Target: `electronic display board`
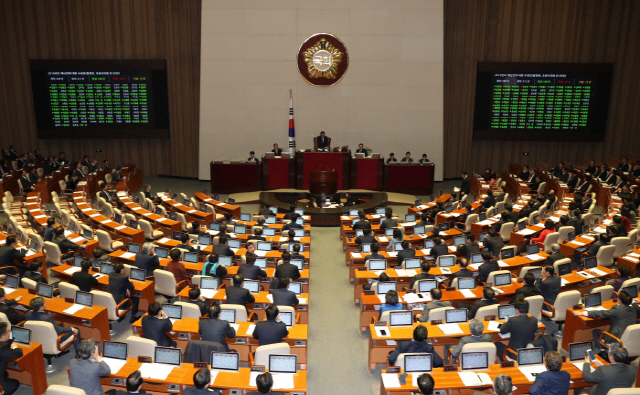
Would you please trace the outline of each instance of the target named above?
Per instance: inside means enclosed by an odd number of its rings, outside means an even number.
[[[558,141],[565,140],[600,141],[604,140],[612,78],[613,64],[521,63],[495,63],[479,62],[478,66],[474,120],[474,138],[492,140],[529,140]]]
[[[162,60],[30,60],[35,115],[39,138],[169,138],[169,131],[166,62]]]

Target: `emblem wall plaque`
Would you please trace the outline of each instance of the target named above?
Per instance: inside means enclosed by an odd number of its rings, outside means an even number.
[[[344,76],[348,68],[349,58],[347,50],[343,42],[336,36],[326,33],[318,33],[311,36],[303,42],[298,51],[297,58],[297,64],[298,70],[303,79],[313,86],[331,86],[337,84]]]

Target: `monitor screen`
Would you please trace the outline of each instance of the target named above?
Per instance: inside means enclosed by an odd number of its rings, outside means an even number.
[[[198,244],[206,246],[211,245],[211,236],[207,235],[199,235],[198,238]]]
[[[38,248],[38,243],[34,240],[30,239],[32,240],[29,240],[28,247],[30,250],[36,252]]]
[[[424,372],[432,372],[432,353],[421,353],[419,354],[405,355],[404,360],[404,369],[405,373]]]
[[[189,263],[198,263],[198,252],[184,252],[183,257],[183,261]]]
[[[130,220],[129,225],[129,227],[133,229],[137,229],[138,227],[138,222],[134,220]]]
[[[489,366],[488,361],[488,352],[472,352],[468,353],[460,353],[461,369],[464,370],[477,370],[488,369]]]
[[[402,243],[398,242],[396,243],[394,243],[394,251],[399,251],[403,250],[402,245]]]
[[[212,352],[211,355],[210,366],[212,370],[234,371],[238,371],[240,366],[239,354],[235,352]]]
[[[397,291],[397,283],[395,282],[378,282],[378,294],[385,294],[389,291],[392,290]]]
[[[267,267],[267,258],[262,257],[258,257],[255,261],[255,266],[259,267],[262,269],[266,269]]]
[[[218,258],[218,262],[220,265],[228,267],[232,265],[233,259],[233,257],[231,256],[219,256]]]
[[[463,235],[453,236],[453,242],[454,246],[460,246],[465,244],[466,242],[466,236]]]
[[[528,270],[528,272],[533,274],[536,279],[537,279],[541,278],[542,274],[542,267],[539,267],[535,268]]]
[[[564,264],[560,264],[557,266],[559,275],[565,275],[571,273],[571,268],[570,263],[566,263]]]
[[[288,287],[288,290],[293,292],[297,295],[301,295],[302,293],[302,283],[298,282],[291,282]]]
[[[515,249],[513,248],[506,248],[501,250],[501,259],[506,259],[513,258],[515,255]]]
[[[457,278],[458,284],[458,289],[474,289],[476,286],[476,279],[473,277],[459,277]]]
[[[636,298],[638,297],[638,293],[637,286],[633,285],[629,286],[628,286],[622,289],[631,295],[631,297]]]
[[[569,232],[567,236],[569,242],[570,241],[576,240],[575,239],[575,232]]]
[[[76,231],[75,226],[76,225],[72,222],[71,221],[67,227],[68,231],[72,233],[74,233]]]
[[[235,203],[235,199],[233,198],[228,197],[227,202],[230,205],[234,205]]]
[[[384,215],[386,211],[386,208],[384,207],[376,207],[375,212],[378,215]]]
[[[242,287],[248,290],[252,293],[259,293],[259,281],[257,280],[244,280],[242,284]]]
[[[353,218],[352,220],[352,224],[351,224],[352,226],[356,224],[358,221],[359,223],[359,218]]]
[[[105,357],[123,360],[127,360],[128,356],[128,346],[126,342],[121,342],[103,341],[103,357]]]
[[[7,274],[5,280],[5,285],[4,283],[5,288],[9,288],[18,289],[19,287],[19,278],[18,276],[10,275]]]
[[[626,244],[625,248],[627,253],[629,253],[633,251],[633,243],[631,242],[627,244]]]
[[[543,364],[544,358],[543,352],[543,348],[522,348],[517,350],[517,354],[518,354],[517,358],[519,366],[528,365],[538,365]]]
[[[162,304],[162,310],[166,313],[169,318],[176,319],[181,319],[182,317],[182,306],[180,305],[173,305],[171,304],[166,303]]]
[[[177,213],[175,212],[170,212],[169,215],[169,219],[175,221],[177,220]]]
[[[412,326],[413,320],[412,311],[389,311],[389,326]]]
[[[303,252],[304,250],[304,244],[298,243],[289,243],[288,246],[289,252],[294,252],[294,247],[297,245],[299,245],[300,249],[300,252]]]
[[[500,273],[502,274],[498,274],[494,275],[494,285],[497,286],[501,286],[510,285],[511,283],[511,274],[509,273]]]
[[[155,212],[156,215],[162,215],[164,214],[161,208],[160,207],[156,207]]]
[[[384,259],[371,259],[367,261],[367,262],[369,266],[369,270],[377,271],[380,270],[386,270],[387,265],[387,261]]]
[[[297,270],[303,270],[304,264],[304,259],[292,259],[291,258],[290,263],[294,265],[299,269]]]
[[[538,224],[539,220],[538,215],[536,215],[532,217],[532,221],[534,224]]]
[[[468,310],[466,309],[451,309],[449,310],[445,310],[445,319],[446,323],[462,323],[467,322],[468,315]]]
[[[584,225],[582,228],[582,233],[588,233],[589,231],[589,225]]]
[[[403,260],[404,265],[404,269],[417,269],[421,267],[421,258],[407,258]]]
[[[434,241],[431,239],[425,239],[424,244],[424,248],[426,249],[430,249],[434,247]]]
[[[361,252],[364,253],[370,253],[371,251],[371,243],[363,243],[361,246]]]
[[[304,219],[303,217],[299,217],[296,219],[296,223],[300,225],[304,225]]]
[[[360,210],[356,209],[349,209],[349,216],[358,216],[358,211]]]
[[[247,229],[246,225],[236,224],[235,223],[234,229],[234,233],[239,234],[246,234],[247,230]]]
[[[486,212],[481,212],[483,213],[480,213],[478,218],[480,222],[481,221],[485,221],[487,217]]]
[[[31,331],[32,330],[16,326],[11,326],[11,337],[15,343],[26,345],[30,345],[31,335]]]
[[[450,225],[452,225],[448,222],[444,222],[439,224],[438,225],[438,229],[441,231],[448,231],[450,229]]]
[[[154,363],[159,363],[180,366],[181,362],[181,355],[182,351],[180,348],[156,347],[155,350],[155,354]]]
[[[47,298],[52,298],[53,296],[53,286],[47,285],[40,283],[37,284],[36,292],[38,296],[41,296]]]
[[[584,361],[587,354],[587,350],[593,349],[593,343],[590,341],[586,342],[569,343],[569,361]]]
[[[523,230],[525,229],[527,225],[526,221],[521,221],[517,223],[518,228],[519,230]]]
[[[234,249],[238,249],[241,248],[241,240],[239,239],[229,239],[227,243],[229,247],[230,248]]]
[[[278,212],[278,207],[276,206],[270,206],[269,209],[275,216]]]
[[[183,234],[183,232],[177,231],[173,231],[172,234],[172,239],[177,241],[181,241]]]
[[[220,223],[212,222],[210,222],[209,225],[209,229],[215,231],[219,231],[220,229]]]
[[[276,222],[276,217],[271,215],[265,218],[265,223],[268,224],[275,224]]]
[[[415,214],[405,214],[405,222],[407,223],[414,222],[416,221],[416,217]]]
[[[297,355],[286,355],[270,354],[269,357],[269,369],[268,369],[270,373],[297,373]]]
[[[240,216],[240,220],[246,222],[250,222],[251,220],[251,214],[247,213],[241,213]]]
[[[74,256],[74,266],[76,267],[80,267],[82,262],[84,258],[83,256]]]
[[[265,241],[258,241],[257,244],[257,249],[260,251],[270,251],[272,250],[272,246],[271,242]]]
[[[483,263],[484,261],[484,260],[481,253],[475,253],[471,254],[471,263],[474,264]]]
[[[130,279],[133,280],[144,282],[146,281],[146,271],[145,269],[131,268],[130,275]]]
[[[235,323],[236,321],[236,310],[232,309],[220,309],[219,319],[224,320],[225,320],[231,323]]]
[[[141,251],[141,245],[136,243],[129,243],[128,248],[128,252],[133,253],[137,253]]]
[[[75,303],[90,307],[94,306],[93,305],[93,294],[88,292],[78,291],[76,291],[76,294]]]
[[[115,213],[117,214],[114,215],[114,222],[121,223],[122,223],[122,216],[123,215]],[[158,211],[157,209],[156,211]]]
[[[528,244],[526,250],[527,254],[538,254],[540,251],[540,245],[536,243],[537,244]]]
[[[183,202],[184,205],[188,207],[192,206],[191,205],[191,201],[187,199],[186,198]]]
[[[278,315],[279,319],[279,322],[284,322],[287,327],[291,327],[293,324],[293,312],[288,312],[280,311]]]
[[[443,255],[438,257],[438,266],[441,267],[451,267],[455,265],[456,256],[447,255]]]
[[[358,237],[363,236],[364,234],[364,233],[363,229],[355,229],[355,236]]]
[[[415,234],[425,234],[425,226],[423,225],[416,225],[415,227],[414,225],[413,232]]]
[[[417,288],[419,293],[423,293],[430,292],[430,291],[438,286],[437,280],[428,279],[426,280],[421,280],[417,282],[418,286],[415,288]]]
[[[297,208],[293,211],[297,214],[300,215],[304,215],[304,209],[300,208]]]
[[[385,228],[385,236],[388,237],[393,237],[393,235],[395,228]]]
[[[155,251],[156,255],[160,258],[165,259],[168,257],[169,250],[167,248],[157,247],[156,246]]]
[[[275,234],[275,228],[264,227],[262,228],[263,236],[274,236]]]
[[[513,305],[507,304],[509,305],[499,305],[498,308],[498,316],[500,320],[506,319],[508,317],[515,316],[516,314],[516,310],[514,305]]]
[[[92,239],[93,235],[92,231],[88,229],[83,229],[83,235],[85,239]]]
[[[219,285],[219,279],[216,277],[202,277],[200,281],[200,288],[203,289],[214,289],[214,290],[218,289]]]
[[[478,238],[479,242],[484,242],[487,237],[488,237],[488,233],[487,232],[483,232],[478,234]]]
[[[586,308],[601,305],[601,293],[597,292],[598,293],[593,293],[585,295],[584,298],[584,304]]]
[[[304,237],[305,235],[305,230],[303,229],[294,229],[294,237]]]

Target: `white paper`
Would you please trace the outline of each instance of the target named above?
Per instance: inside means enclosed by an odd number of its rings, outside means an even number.
[[[500,339],[505,339],[510,338],[511,333],[504,333],[506,334],[499,333],[498,335],[502,338]]]
[[[447,267],[441,267],[440,269],[441,273],[446,274],[451,274],[451,269]]]
[[[497,327],[500,325],[500,322],[496,321],[488,321],[487,330],[492,331],[499,332],[500,330],[501,329]]]
[[[289,374],[280,373],[276,374],[272,374],[273,382],[272,389],[290,389],[294,388],[294,374]]]
[[[257,386],[256,384],[256,380],[258,375],[262,374],[262,372],[250,372],[249,386],[253,386],[253,387]]]
[[[407,277],[407,274],[405,270],[404,269],[396,268],[395,271],[397,275],[397,276],[402,277]]]
[[[466,298],[474,298],[476,297],[474,293],[471,289],[461,289],[463,290],[459,290],[462,295]]]
[[[122,225],[117,227],[116,226],[115,230],[121,230],[127,228],[127,226],[126,225]]]
[[[28,256],[26,257],[34,255],[38,252],[35,252],[31,250],[27,250],[25,254],[25,256]]]
[[[92,218],[95,217],[100,216],[100,215],[99,213],[95,213],[88,216]]]
[[[217,370],[211,369],[210,372],[211,382],[210,380],[210,385],[213,385],[215,381],[216,377],[217,379],[218,372]]]
[[[139,370],[143,378],[147,378],[161,380],[166,380],[169,375],[172,371],[174,367],[173,365],[162,364],[158,363],[143,363],[138,370]]]
[[[379,294],[375,295],[377,296],[380,302],[384,304],[386,301],[386,294]]]
[[[384,236],[378,236],[378,240],[381,242],[388,242],[388,238]]]
[[[561,286],[565,286],[566,285],[570,283],[566,280],[567,279],[561,278],[561,279]]]
[[[81,310],[86,307],[86,306],[78,304],[73,304],[73,305],[63,311],[66,314],[72,315],[76,313],[77,311]]]
[[[464,333],[460,327],[457,323],[452,323],[450,324],[439,324],[438,326],[445,335],[459,334],[463,334]]]
[[[636,253],[631,253],[627,255],[637,258],[640,258],[640,254]]]
[[[586,244],[579,241],[575,240],[570,243],[578,246],[583,246]]]
[[[81,236],[74,238],[70,240],[71,242],[76,243],[80,242],[85,240],[85,238]]]
[[[5,290],[5,294],[7,295],[17,290],[12,288],[6,287],[1,287]]]
[[[509,265],[505,262],[502,260],[498,260],[497,262],[500,268],[501,267],[509,267]]]
[[[135,253],[127,252],[125,252],[119,257],[123,259],[128,259],[133,258],[135,257]]]
[[[583,366],[584,362],[574,362],[573,364],[581,373],[583,369]],[[593,372],[596,370],[592,367],[594,366],[589,365],[592,373]]]
[[[538,254],[529,254],[531,255],[527,255],[526,258],[532,261],[535,261],[544,259],[545,258]]]
[[[111,223],[112,221],[108,219],[108,220],[103,221],[99,222],[102,224],[106,224],[104,225]]]
[[[251,324],[247,327],[246,334],[247,335],[249,336],[253,334],[255,328],[255,324]]]
[[[269,301],[273,304],[273,295],[271,294],[267,294],[266,296]]]
[[[595,268],[591,269],[590,269],[593,274],[599,276],[606,276],[607,274],[607,273],[599,269]]]
[[[64,273],[70,275],[74,275],[72,274],[81,270],[81,267],[74,267],[76,266],[69,268],[64,271]]]
[[[431,248],[430,250],[430,248],[428,249],[422,249],[421,252],[425,255],[430,255]]]
[[[374,329],[378,337],[391,337],[389,327],[377,326],[375,326]],[[382,335],[381,330],[385,330],[385,333],[387,334],[383,334]]]
[[[473,387],[474,386],[488,385],[492,385],[493,383],[490,377],[486,373],[464,372],[458,372],[459,375],[465,386]]]
[[[135,207],[131,209],[134,211],[138,211],[143,210],[143,208],[138,206],[139,207]]]
[[[387,252],[388,256],[393,257],[397,257],[398,253],[397,251],[390,251],[392,252]]]
[[[457,250],[458,249],[454,246],[448,246],[449,253],[450,252],[456,252]]]
[[[268,252],[266,251],[259,250],[255,250],[254,252],[257,256],[264,257],[266,256]]]
[[[608,310],[605,307],[601,306],[597,306],[595,307],[588,307],[583,310],[587,311],[591,311],[604,310]]]
[[[164,237],[157,241],[160,244],[164,244],[171,240],[170,239],[166,237]]]
[[[33,217],[36,219],[47,218],[47,216],[45,215],[38,215]]]
[[[362,258],[362,255],[361,254],[356,252],[352,252],[352,254],[351,252],[352,258],[358,259]]]
[[[202,296],[207,299],[213,299],[215,295],[217,292],[217,290],[213,289],[202,289],[200,290],[201,296]]]
[[[406,276],[411,277],[416,276],[418,274],[416,270],[414,269],[405,269]]]
[[[226,204],[224,202],[220,202],[220,203],[215,204],[218,206],[223,206]]]
[[[101,360],[105,362],[110,368],[111,372],[111,374],[117,374],[119,371],[127,362],[126,360],[114,359],[116,358],[103,357]]]
[[[576,273],[582,276],[582,277],[589,278],[594,278],[594,276],[589,273],[585,271],[580,271]]]
[[[397,342],[394,340],[386,340],[386,344],[389,346],[393,346],[397,345]]]
[[[400,388],[401,386],[399,379],[398,374],[392,373],[382,373],[381,375],[383,384],[385,388]]]
[[[80,211],[85,212],[92,211],[92,209],[90,208],[85,208]]]
[[[523,235],[530,235],[535,233],[538,231],[531,229],[526,229],[526,228],[522,230],[517,232],[518,234]]]
[[[472,263],[474,264],[469,264],[468,266],[475,270],[478,270],[481,264],[482,263]]]
[[[524,374],[527,379],[531,382],[535,381],[535,375],[543,372],[547,371],[546,365],[542,364],[541,365],[537,365],[519,366],[519,370]]]

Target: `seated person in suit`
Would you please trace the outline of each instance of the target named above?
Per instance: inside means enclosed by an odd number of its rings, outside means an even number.
[[[440,256],[449,254],[448,253],[448,247],[443,243],[443,239],[440,237],[436,237],[432,240],[434,240],[434,246],[435,247],[431,248],[430,255],[434,256],[434,262]]]
[[[285,224],[282,228],[282,232],[292,229],[304,229],[304,226],[299,224],[295,221],[301,216],[295,212],[290,223]]]
[[[537,191],[541,182],[542,182],[541,178],[539,176],[535,176],[533,181],[528,184],[530,191]]]
[[[30,180],[29,177],[29,173],[26,169],[22,171],[22,176],[20,179],[21,184],[23,189],[32,189],[34,185]]]
[[[400,243],[405,240],[404,239],[402,232],[400,229],[394,229],[393,232],[393,237],[390,239],[386,249],[389,253],[389,251],[394,251],[394,247],[396,243]]]
[[[208,306],[205,297],[201,296],[201,292],[199,287],[195,286],[195,287],[189,289],[189,303],[196,305],[200,311],[200,316],[205,316],[208,311]]]
[[[521,288],[517,289],[514,297],[510,303],[513,304],[518,299],[524,300],[526,298],[532,296],[542,295],[541,291],[535,284],[536,279],[534,273],[529,272],[524,275],[523,280],[524,280],[524,284]]]
[[[464,245],[457,247],[457,252],[465,256],[468,260],[471,259],[471,255],[475,253],[481,253],[479,243],[475,241],[475,235],[469,233],[466,238],[466,242]]]
[[[608,235],[603,233],[599,235],[599,240],[592,244],[591,247],[588,252],[588,255],[592,256],[596,256],[602,246],[605,246],[610,245],[610,239]]]
[[[227,270],[225,266],[219,264],[218,259],[218,254],[212,253],[207,257],[207,261],[203,267],[203,275],[211,276],[216,277],[222,282],[224,278],[227,274]]]
[[[117,166],[115,171],[112,174],[112,176],[113,182],[117,183],[125,178],[123,174],[121,172],[121,166]]]
[[[503,238],[499,235],[497,227],[491,226],[488,232],[488,236],[484,242],[484,246],[488,248],[494,256],[499,256],[500,252],[504,245]]]
[[[559,231],[560,228],[566,226],[568,226],[570,218],[569,215],[563,215],[560,217],[560,221],[558,221],[555,225],[555,231]]]
[[[100,377],[109,375],[111,372],[109,365],[103,361],[96,343],[94,339],[86,339],[81,341],[76,353],[76,358],[71,360],[69,364],[69,382],[70,386],[83,390],[86,395],[102,395],[104,394],[100,380]]]
[[[192,283],[191,282],[191,276],[187,274],[184,264],[181,260],[181,252],[176,248],[174,248],[170,251],[169,256],[171,259],[167,264],[165,270],[173,274],[176,282],[176,284],[180,284],[178,289],[180,290]],[[181,285],[180,283],[184,281]]]
[[[450,301],[441,301],[442,294],[442,290],[438,288],[433,288],[430,292],[432,299],[433,300],[425,305],[423,310],[423,314],[416,315],[417,321],[422,322],[427,322],[429,317],[429,311],[436,308],[447,307],[451,307],[452,305]]]
[[[69,191],[75,192],[77,189],[77,185],[79,181],[79,178],[77,174],[73,174],[66,183],[66,189],[71,190]]]
[[[482,252],[482,257],[484,261],[478,268],[478,277],[481,282],[484,283],[486,282],[490,273],[495,271],[499,271],[500,268],[496,260],[492,259],[493,257],[490,251],[487,251]]]
[[[368,228],[370,229],[371,227],[371,223],[367,220],[365,212],[361,209],[358,212],[359,219],[356,223],[352,225],[352,229],[362,229],[364,230]]]
[[[421,272],[412,277],[411,282],[410,280],[409,288],[412,289],[417,281],[423,280],[426,279],[435,279],[434,275],[427,273],[430,271],[431,267],[430,261],[424,260],[422,260],[420,265],[421,269]]]
[[[523,181],[526,182],[529,180],[531,174],[528,165],[524,165],[522,171],[518,174],[518,178]]]
[[[549,255],[546,260],[544,264],[544,266],[553,266],[554,263],[559,260],[565,258],[565,255],[560,252],[560,245],[556,243],[555,243],[551,245],[552,254]]]
[[[464,207],[465,211],[464,213],[460,215],[456,224],[456,227],[461,230],[467,229],[466,228],[466,222],[469,215],[473,212],[473,208],[471,204],[470,203],[466,203]]]
[[[37,283],[48,284],[48,282],[42,275],[43,268],[43,264],[40,259],[36,259],[31,262],[29,266],[29,270],[25,272],[23,277],[34,281]]]
[[[618,304],[613,306],[608,310],[584,311],[582,315],[592,318],[608,318],[610,322],[610,327],[607,332],[616,337],[620,338],[628,326],[636,324],[636,319],[637,315],[640,311],[640,307],[633,299],[630,294],[625,291],[621,291],[618,295]],[[600,329],[593,329],[592,333],[594,340],[594,352],[601,349],[601,345],[599,341],[600,336],[603,331]],[[605,343],[611,340],[607,335],[604,339]]]
[[[108,292],[112,294],[116,304],[119,304],[128,297],[132,304],[130,322],[132,323],[137,320],[136,314],[138,313],[139,298],[134,297],[135,289],[133,284],[125,273],[125,269],[123,263],[117,263],[114,268],[113,272],[109,274]],[[122,306],[125,308],[128,307],[128,303]]]
[[[491,342],[492,338],[491,334],[483,334],[484,329],[484,325],[483,321],[476,319],[471,319],[469,322],[469,329],[471,333],[471,336],[466,336],[462,337],[457,345],[451,349],[451,356],[455,358],[459,356],[462,351],[463,346],[467,344],[485,342]]]
[[[14,235],[9,235],[6,239],[5,245],[0,247],[0,267],[9,267],[14,269],[2,269],[1,273],[8,273],[10,274],[21,273],[24,271],[23,266],[16,266],[16,260],[22,261],[26,253],[18,249],[18,238]]]
[[[56,323],[46,311],[46,303],[43,297],[38,296],[32,299],[29,303],[29,307],[31,311],[27,312],[25,318],[28,321],[41,321],[48,322],[52,324],[58,336],[65,334],[61,339],[60,343],[62,343],[74,335],[77,335],[77,339],[73,342],[76,352],[78,351],[81,339],[77,328],[73,327],[65,327]]]
[[[125,383],[126,387],[126,391],[122,390],[118,390],[114,395],[125,395],[142,394],[146,394],[146,391],[142,389],[144,382],[140,372],[139,371],[135,371],[128,376]]]
[[[519,213],[519,219],[526,218],[528,218],[530,214],[534,212],[535,211],[534,206],[535,204],[534,199],[530,199],[525,206]]]
[[[508,344],[508,346],[501,342],[496,343],[497,356],[502,360],[503,354],[508,347],[515,352],[520,348],[524,348],[534,340],[538,325],[537,319],[535,317],[528,315],[529,308],[529,304],[526,300],[518,301],[514,304],[517,316],[511,316],[500,328],[500,333],[503,334],[511,333]],[[509,351],[509,357],[513,359],[518,357]]]
[[[247,395],[260,395],[264,394],[269,395],[275,395],[278,393],[270,391],[273,385],[273,376],[268,372],[259,374],[256,378],[256,384],[258,391],[247,392]]]
[[[376,238],[372,235],[372,231],[370,227],[368,227],[363,229],[363,235],[361,236],[356,237],[355,242],[360,246],[363,244],[371,244],[376,242]]]
[[[432,225],[435,224],[431,221],[429,216],[428,213],[424,212],[423,212],[420,217],[420,221],[416,223],[416,226],[423,226]]]
[[[181,241],[181,244],[177,245],[175,248],[185,249],[189,252],[195,252],[196,250],[194,247],[189,244],[189,235],[185,232],[186,233],[182,233],[180,241]]]
[[[259,340],[259,346],[283,342],[281,341],[288,336],[289,332],[285,323],[276,321],[279,313],[278,307],[274,304],[268,306],[265,311],[266,321],[260,321],[256,323],[252,338]]]
[[[274,304],[280,306],[289,306],[293,307],[298,305],[299,301],[294,291],[287,290],[290,283],[290,277],[283,277],[279,279],[279,284],[278,288],[270,290],[272,295]]]
[[[383,229],[390,228],[394,228],[398,226],[398,220],[393,218],[393,211],[391,207],[387,207],[385,211],[385,219],[381,221],[380,225],[380,229],[385,230]]]
[[[291,255],[291,259],[305,259],[305,257],[304,255],[300,253],[301,249],[301,245],[299,243],[295,243],[292,248],[293,250]]]
[[[397,163],[397,159],[395,157],[394,153],[390,153],[389,156],[389,157],[386,162],[388,164],[393,163]]]
[[[105,250],[104,251],[101,247],[97,247],[93,250],[92,254],[93,258],[92,263],[93,267],[99,267],[104,263],[108,263],[109,261],[109,257]]]
[[[92,262],[89,258],[84,258],[81,263],[81,270],[74,273],[69,281],[70,284],[75,285],[83,292],[91,292],[92,289],[97,288],[101,288],[100,284],[97,279],[93,275],[89,273],[89,270],[92,266]]]
[[[380,316],[386,311],[404,310],[404,305],[399,301],[399,297],[397,292],[393,290],[389,290],[385,295],[385,303],[380,306]]]
[[[290,203],[289,210],[285,215],[283,218],[284,219],[291,220],[293,216],[293,214],[295,214],[296,205],[295,204],[291,204]]]
[[[427,156],[426,152],[425,154],[422,154],[422,156],[420,160],[417,162],[420,164],[425,164],[430,163],[430,161],[427,157]]]
[[[558,295],[561,291],[561,276],[555,276],[555,270],[553,266],[545,266],[542,270],[542,278],[536,279],[535,285],[540,289],[545,302],[552,305],[554,304]],[[546,304],[542,308],[546,310]]]
[[[153,276],[153,272],[158,268],[160,264],[159,259],[155,253],[155,244],[151,242],[145,242],[142,247],[141,251],[136,254],[134,264],[137,268],[145,270],[147,277]]]
[[[321,131],[320,135],[316,137],[317,146],[317,150],[326,150],[330,151],[331,150],[329,138],[326,135],[324,131]]]
[[[76,251],[80,249],[80,246],[79,246],[67,239],[64,235],[64,227],[59,227],[55,230],[55,234],[51,241],[58,246],[62,255],[63,260],[68,258],[73,254],[69,254],[70,251]]]
[[[265,217],[267,216],[274,215],[274,214],[268,206],[264,206],[259,209],[258,215],[261,216]]]
[[[250,291],[242,287],[242,284],[244,280],[244,276],[240,274],[235,274],[232,279],[233,285],[226,288],[226,295],[228,304],[234,304],[243,305],[250,304],[255,302],[255,298],[250,292]]]
[[[78,163],[76,169],[72,174],[78,176],[79,179],[83,179],[87,176],[85,175],[82,169],[82,164],[80,163]]]
[[[539,236],[531,239],[530,244],[534,244],[537,243],[541,244],[541,248],[544,241],[545,239],[548,234],[555,232],[555,224],[551,219],[547,219],[544,224],[545,228],[541,231]]]
[[[387,282],[391,281],[390,278],[387,273],[383,272],[381,272],[376,280],[372,280],[372,282],[368,284],[364,284],[363,287],[364,290],[371,290],[372,286],[377,283],[380,282]]]
[[[233,218],[233,213],[229,212],[228,212],[224,214],[225,220],[224,219],[224,224],[229,225],[234,225],[236,221]]]
[[[25,314],[19,312],[13,308],[17,303],[24,299],[20,296],[14,299],[6,300],[6,293],[4,288],[0,287],[0,312],[4,313],[7,317],[12,325],[17,325],[22,322],[26,320]]]
[[[298,280],[301,276],[300,272],[297,266],[290,263],[291,255],[288,251],[283,252],[281,257],[282,261],[282,264],[277,265],[273,275],[277,278],[281,278],[286,277],[290,278],[294,280]]]
[[[225,320],[219,319],[221,308],[219,304],[213,303],[208,309],[208,319],[201,319],[199,322],[199,332],[201,336],[201,340],[216,342],[222,344],[225,348],[226,352],[229,352],[229,348],[225,338],[235,338],[236,332],[234,328]]]
[[[250,242],[254,240],[259,241],[266,241],[266,237],[262,236],[263,232],[262,233],[262,229],[258,228],[254,230],[254,234],[249,236],[247,239],[247,242]]]
[[[199,221],[193,221],[192,223],[192,227],[188,232],[188,234],[193,235],[207,235],[209,234],[202,230],[201,226]],[[178,247],[181,248],[183,247]]]
[[[263,279],[267,277],[267,273],[259,267],[255,266],[256,256],[254,255],[246,255],[246,263],[239,265],[237,273],[243,275],[245,279],[258,280],[259,277]]]
[[[629,266],[622,264],[618,264],[617,267],[618,276],[616,279],[608,281],[606,285],[611,285],[614,289],[615,293],[619,291],[621,286],[626,280],[630,279],[631,269]]]
[[[255,153],[254,151],[250,151],[250,156],[247,160],[247,162],[255,162],[257,165],[259,162],[258,158],[255,157]]]
[[[627,388],[632,386],[635,380],[636,368],[629,364],[628,359],[628,351],[617,343],[610,345],[607,355],[609,364],[604,364],[597,359],[592,361],[587,355],[582,368],[583,380],[589,383],[597,383],[596,385],[586,389],[582,389],[582,392],[590,395],[605,395],[609,393],[611,389],[618,388]],[[590,363],[596,364],[597,368],[592,373]]]
[[[458,264],[460,268],[460,270],[452,275],[448,286],[452,286],[453,282],[454,279],[463,277],[465,278],[472,277],[474,276],[474,272],[468,269],[468,261],[466,258],[462,258],[458,260]]]
[[[361,142],[358,146],[358,148],[355,153],[358,154],[364,154],[366,157],[367,153],[367,152],[362,143]]]
[[[411,153],[408,151],[407,151],[404,158],[402,158],[401,162],[408,163],[412,163],[413,161],[413,159],[411,157]]]
[[[234,252],[228,247],[227,243],[228,239],[227,236],[220,231],[220,235],[218,240],[218,244],[213,245],[212,250],[212,252],[218,255],[219,256],[234,256]]]
[[[290,243],[288,244],[295,243],[293,244],[297,243],[294,230],[291,229],[286,232],[287,240],[283,243],[281,243],[281,245],[285,243]],[[283,249],[282,246],[281,249]]]
[[[43,241],[48,242],[52,242],[52,239],[55,233],[55,219],[53,218],[48,218],[47,220],[47,224],[44,231],[43,236]]]
[[[498,304],[500,303],[495,297],[495,291],[489,287],[485,287],[483,290],[483,298],[474,302],[472,306],[466,303],[460,302],[457,304],[457,308],[464,308],[468,309],[468,316],[470,319],[474,318],[478,310],[482,307]]]
[[[281,150],[276,142],[275,144],[274,142],[272,151],[275,155],[276,156],[281,156],[282,154],[282,148]]]
[[[193,377],[194,387],[189,387],[183,390],[183,395],[198,395],[202,394],[217,395],[223,395],[219,390],[210,390],[209,386],[211,383],[211,371],[205,368],[201,368],[194,373]]]
[[[482,206],[486,209],[496,205],[496,200],[495,198],[492,190],[488,190],[487,192],[487,196],[482,203]]]
[[[403,249],[400,251],[398,251],[397,258],[398,265],[401,266],[403,263],[405,258],[411,258],[415,257],[416,253],[415,249],[411,247],[407,240],[402,240],[401,245]]]
[[[427,343],[428,335],[428,328],[424,325],[417,325],[413,331],[413,340],[409,341],[399,341],[394,351],[391,352],[388,359],[389,365],[395,365],[399,355],[405,353],[431,353],[433,356],[433,367],[440,367],[444,364],[442,359],[431,344]]]
[[[143,333],[142,337],[145,338],[156,341],[157,345],[163,347],[176,347],[178,344],[167,336],[167,332],[172,331],[172,323],[165,312],[162,309],[162,305],[156,301],[149,305],[148,310],[148,314],[142,317],[142,322],[141,322]]]
[[[534,381],[529,390],[529,395],[567,395],[569,391],[570,381],[570,375],[568,372],[561,370],[563,362],[562,356],[557,351],[548,351],[545,355],[545,363],[548,370],[537,374]]]
[[[385,255],[379,254],[379,250],[380,246],[377,242],[371,245],[371,254],[366,256],[365,257],[364,259],[365,265],[368,260],[373,259],[386,259]]]

